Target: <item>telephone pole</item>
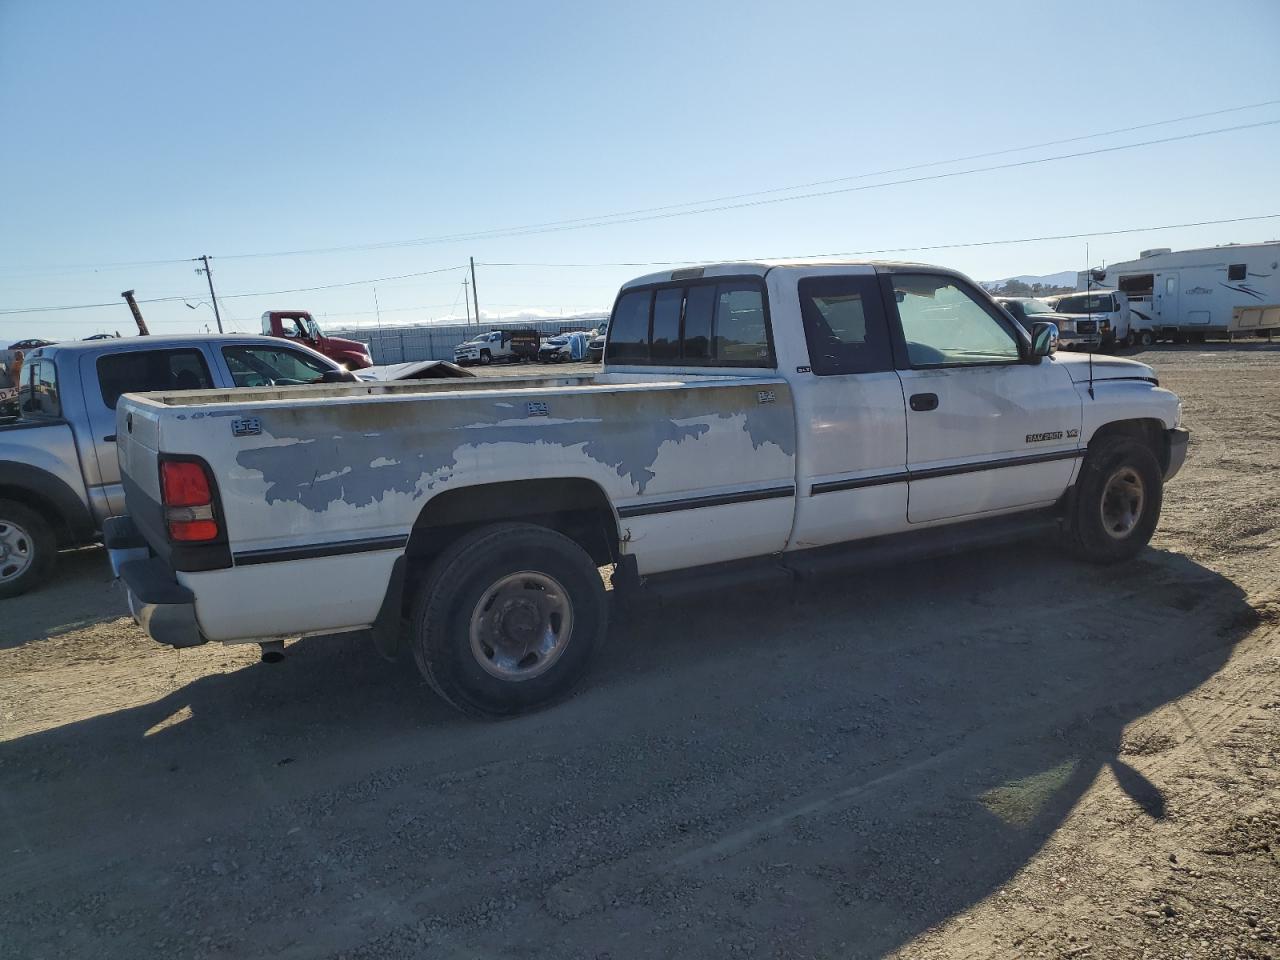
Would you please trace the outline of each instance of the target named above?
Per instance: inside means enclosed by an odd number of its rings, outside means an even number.
[[[197,272],[203,272],[206,276],[219,333],[224,333],[223,328],[213,283],[208,254],[194,259],[203,262],[203,270],[197,267]]]
[[[473,300],[475,317],[478,329],[480,325],[480,314],[478,304],[478,297],[476,281],[474,257],[470,257],[471,289]]]
[[[464,289],[463,293],[464,307],[466,314],[466,330],[468,334],[471,322],[471,311],[470,300],[468,296],[468,281],[465,275],[462,282]]]

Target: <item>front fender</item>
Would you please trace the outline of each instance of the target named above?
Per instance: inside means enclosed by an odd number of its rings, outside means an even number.
[[[1076,383],[1076,387],[1083,400],[1082,440],[1086,442],[1101,428],[1110,423],[1133,420],[1156,420],[1165,431],[1179,425],[1181,403],[1177,395],[1146,380],[1095,380],[1092,385],[1094,397],[1089,398],[1089,382]]]

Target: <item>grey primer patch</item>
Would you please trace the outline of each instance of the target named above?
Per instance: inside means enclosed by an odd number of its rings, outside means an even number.
[[[428,412],[414,409],[414,421],[380,424],[384,436],[366,436],[355,422],[346,430],[341,422],[313,428],[293,417],[280,417],[281,423],[264,423],[264,431],[276,440],[295,440],[292,444],[243,450],[236,456],[239,466],[259,473],[267,483],[266,502],[292,501],[320,513],[332,502],[341,501],[357,507],[368,506],[392,491],[420,495],[451,476],[465,450],[495,443],[546,444],[581,448],[583,455],[610,467],[642,491],[653,477],[652,466],[663,443],[696,439],[711,430],[708,423],[681,424],[669,419],[596,418],[557,423],[543,420],[511,421],[509,412],[488,404],[483,412],[471,404],[450,405],[448,412],[465,422],[449,427],[431,426]],[[399,461],[387,462],[387,453],[393,450]],[[293,420],[298,429],[289,430],[287,420]]]

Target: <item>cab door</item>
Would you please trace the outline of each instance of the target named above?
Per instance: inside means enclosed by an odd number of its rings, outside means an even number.
[[[910,475],[907,515],[912,525],[1053,504],[1071,483],[1081,452],[1079,439],[1083,406],[1067,368],[1048,357],[1035,364],[1023,359],[1020,338],[1011,321],[963,278],[943,272],[895,270],[886,273],[886,303],[892,313],[898,371],[906,401],[907,469]]]
[[[894,368],[890,335],[882,294],[874,267],[815,268],[801,278],[791,271],[778,271],[770,276],[775,303],[799,303],[808,351],[808,365],[791,378],[797,425],[797,501],[792,533],[786,549],[797,550],[901,531],[907,527],[907,438],[902,387]]]

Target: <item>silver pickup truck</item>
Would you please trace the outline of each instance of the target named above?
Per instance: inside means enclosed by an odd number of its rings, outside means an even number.
[[[0,421],[0,598],[15,596],[38,585],[52,570],[58,549],[94,543],[106,519],[125,510],[116,449],[116,404],[124,392],[265,386],[342,381],[352,379],[340,365],[312,350],[257,336],[150,336],[134,338],[72,342],[38,348],[25,354],[17,418]]]

